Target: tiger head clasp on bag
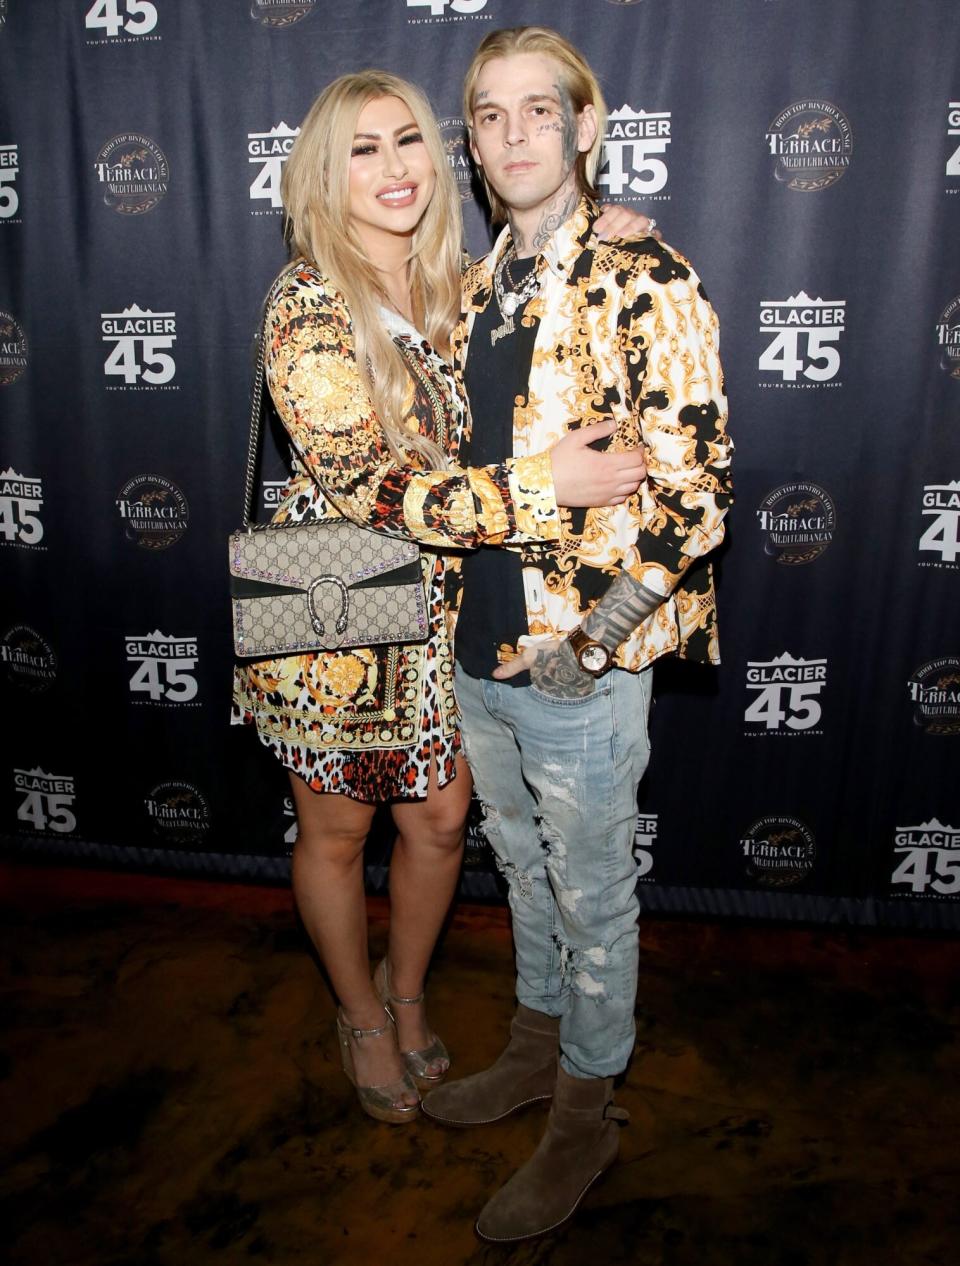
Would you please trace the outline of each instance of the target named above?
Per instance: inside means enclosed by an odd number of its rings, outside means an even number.
[[[322,574],[312,581],[307,592],[307,602],[311,623],[318,636],[325,636],[325,625],[316,608],[316,592],[320,586],[326,583],[332,584],[340,590],[341,608],[335,624],[336,633],[342,638],[347,628],[349,616],[349,591],[341,579],[337,576],[330,574]]]

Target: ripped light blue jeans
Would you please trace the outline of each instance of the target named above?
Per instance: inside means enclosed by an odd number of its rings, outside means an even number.
[[[652,682],[650,668],[636,675],[615,668],[597,681],[596,691],[585,699],[557,700],[536,690],[469,676],[457,664],[456,685],[465,749],[484,812],[484,829],[508,885],[517,963],[517,998],[524,1006],[560,1018],[561,1064],[570,1075],[583,1078],[612,1076],[625,1069],[634,1045],[638,958],[637,868],[633,852],[637,815],[637,790],[649,758],[648,719]]]

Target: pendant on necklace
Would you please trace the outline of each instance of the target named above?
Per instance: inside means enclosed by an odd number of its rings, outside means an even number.
[[[515,293],[512,292],[504,294],[502,302],[500,305],[502,313],[506,318],[511,318],[516,311],[519,304],[519,296]]]
[[[515,331],[515,326],[511,315],[505,315],[505,319],[501,325],[491,330],[490,333],[491,346],[494,346],[499,339],[511,334]],[[516,304],[511,309],[511,313],[515,310]]]

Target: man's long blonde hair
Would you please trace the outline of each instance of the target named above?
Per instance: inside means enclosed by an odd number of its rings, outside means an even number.
[[[569,93],[574,111],[579,115],[587,105],[593,105],[597,120],[597,134],[589,150],[578,154],[576,164],[576,176],[580,193],[597,197],[595,184],[606,129],[607,109],[598,81],[582,54],[560,34],[552,29],[536,26],[524,26],[493,31],[482,40],[467,71],[464,86],[464,115],[468,128],[472,128],[477,80],[484,65],[493,60],[518,54],[535,53],[550,57],[558,64],[561,86]],[[507,209],[487,179],[485,171],[480,169],[489,202],[494,223],[501,223],[507,220]]]
[[[435,349],[448,356],[451,331],[459,313],[462,229],[459,197],[437,126],[426,97],[417,87],[387,72],[368,70],[338,77],[315,99],[285,165],[281,188],[285,214],[284,234],[292,253],[309,261],[344,296],[352,319],[357,364],[394,458],[403,464],[415,455],[434,468],[447,464],[439,446],[405,426],[411,379],[402,356],[384,325],[378,308],[387,301],[382,282],[349,221],[349,169],[358,117],[365,104],[381,97],[396,97],[407,105],[420,131],[437,176],[434,194],[412,238],[410,256],[411,291],[415,323]]]

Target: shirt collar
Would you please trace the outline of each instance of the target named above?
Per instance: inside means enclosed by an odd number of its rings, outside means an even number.
[[[597,245],[592,228],[599,215],[599,206],[587,196],[582,196],[573,214],[553,233],[542,255],[547,266],[559,280],[566,282],[570,280],[577,261],[585,249]],[[490,253],[483,261],[491,286],[494,271],[499,261],[512,242],[511,230],[507,224],[499,234]]]

